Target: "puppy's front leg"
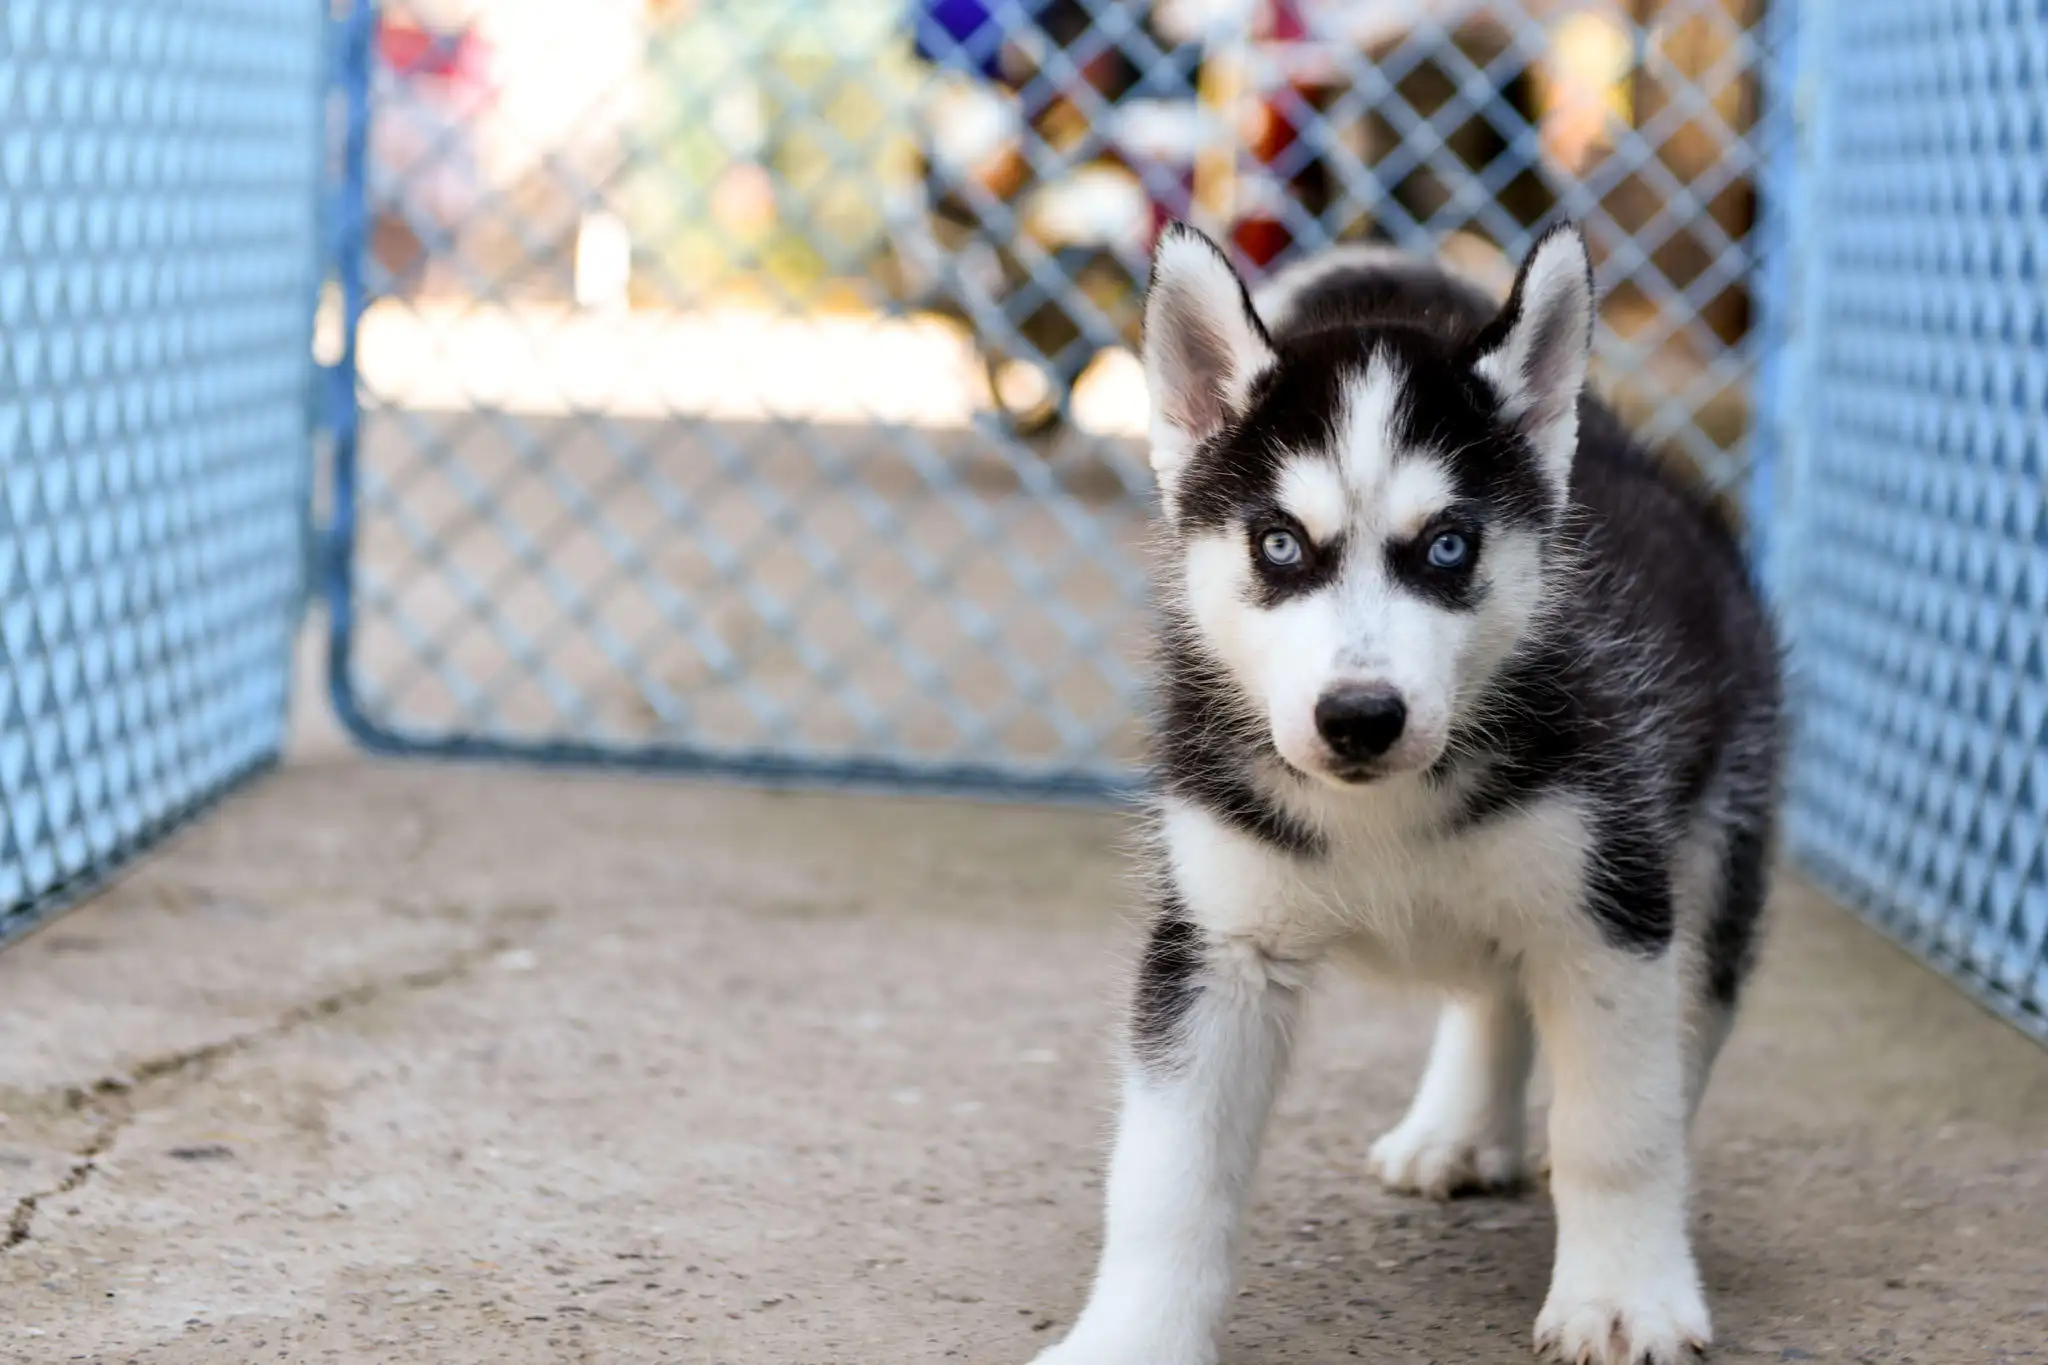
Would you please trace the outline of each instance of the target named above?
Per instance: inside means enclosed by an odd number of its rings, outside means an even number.
[[[1171,907],[1157,921],[1141,967],[1121,1116],[1107,1181],[1105,1244],[1089,1303],[1066,1340],[1039,1357],[1038,1365],[1213,1365],[1219,1330],[1233,1293],[1235,1250],[1245,1202],[1270,1109],[1287,1061],[1291,1032],[1309,972],[1306,964],[1275,959],[1245,940],[1210,938]]]
[[[1550,1127],[1552,1182],[1559,1234],[1551,1288],[1536,1325],[1537,1346],[1577,1365],[1671,1365],[1708,1344],[1712,1331],[1689,1238],[1685,1073],[1680,974],[1668,949],[1656,955],[1601,945],[1582,952],[1527,964],[1531,1001],[1555,1082]]]

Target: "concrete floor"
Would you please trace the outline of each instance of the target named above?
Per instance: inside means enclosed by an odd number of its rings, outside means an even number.
[[[110,891],[0,958],[0,1241],[0,1357],[10,1361],[728,1362],[767,1365],[1023,1362],[1075,1313],[1095,1239],[1099,1144],[1109,1109],[1106,1045],[1130,934],[1118,818],[1103,814],[753,793],[678,783],[373,763],[318,744]],[[2048,1055],[1813,895],[1788,887],[1765,974],[1701,1119],[1699,1237],[1726,1361],[2048,1362]],[[1383,1195],[1363,1173],[1368,1141],[1398,1114],[1426,1043],[1427,1010],[1332,983],[1275,1129],[1229,1362],[1522,1362],[1544,1283],[1552,1221],[1541,1198],[1415,1203]]]

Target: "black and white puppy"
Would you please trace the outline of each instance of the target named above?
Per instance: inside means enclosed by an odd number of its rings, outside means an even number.
[[[1559,1228],[1553,1277],[1534,1331],[1538,1348],[1574,1362],[1663,1365],[1707,1344],[1711,1325],[1689,1239],[1687,1129],[1749,965],[1769,870],[1781,747],[1778,653],[1734,536],[1699,495],[1664,473],[1585,387],[1594,311],[1588,252],[1575,229],[1551,230],[1526,258],[1505,307],[1429,262],[1375,248],[1338,251],[1280,276],[1255,300],[1209,239],[1176,225],[1156,249],[1143,346],[1164,509],[1157,726],[1157,912],[1138,977],[1121,1118],[1108,1178],[1105,1248],[1086,1312],[1040,1365],[1205,1365],[1216,1360],[1248,1185],[1305,993],[1325,960],[1436,985],[1446,998],[1431,1057],[1408,1115],[1372,1147],[1372,1169],[1389,1188],[1435,1195],[1526,1178],[1525,1089],[1539,1035],[1555,1082],[1547,1146]]]

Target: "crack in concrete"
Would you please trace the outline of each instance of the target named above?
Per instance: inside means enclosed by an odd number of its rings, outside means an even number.
[[[88,1139],[71,1152],[71,1171],[53,1187],[24,1194],[16,1201],[0,1238],[0,1252],[12,1251],[33,1239],[36,1214],[44,1202],[78,1190],[88,1182],[125,1127],[141,1112],[135,1093],[152,1083],[202,1077],[217,1062],[281,1038],[308,1024],[360,1008],[388,996],[424,992],[446,984],[506,950],[509,941],[496,935],[480,946],[468,949],[439,965],[339,990],[287,1010],[267,1025],[220,1040],[143,1059],[127,1072],[101,1077],[85,1085],[66,1087],[64,1100],[71,1112],[98,1111],[102,1118]]]
[[[98,1160],[110,1148],[126,1119],[103,1122],[85,1144],[73,1152],[71,1169],[64,1179],[49,1189],[28,1193],[18,1199],[9,1217],[4,1238],[0,1238],[0,1251],[10,1251],[32,1239],[35,1214],[42,1202],[75,1191],[84,1185],[96,1168]]]

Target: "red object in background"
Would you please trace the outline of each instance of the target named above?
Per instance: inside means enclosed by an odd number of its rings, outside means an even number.
[[[1260,119],[1257,134],[1250,139],[1246,151],[1256,166],[1271,167],[1293,147],[1301,135],[1285,111],[1294,102],[1312,107],[1316,87],[1298,80],[1286,82],[1283,93],[1266,94],[1259,97]],[[1291,231],[1278,219],[1253,211],[1239,218],[1232,230],[1232,243],[1249,261],[1262,268],[1271,265],[1293,242]],[[1278,46],[1307,41],[1311,36],[1309,27],[1292,0],[1270,0],[1254,24],[1254,37],[1258,42]],[[1295,187],[1289,184],[1283,190],[1291,195]]]
[[[433,32],[409,21],[384,17],[379,20],[376,42],[378,54],[386,68],[401,79],[425,79],[456,87],[469,87],[480,91],[488,85],[487,48],[476,31],[467,29],[448,33]]]
[[[1281,90],[1258,96],[1258,129],[1247,138],[1240,154],[1255,167],[1270,168],[1297,143],[1300,134],[1285,110],[1295,101],[1311,107],[1319,88],[1313,81],[1289,80]],[[1229,242],[1246,261],[1261,269],[1269,266],[1293,244],[1292,234],[1281,220],[1252,208],[1240,212],[1228,226]],[[1276,47],[1311,41],[1312,34],[1293,0],[1268,0],[1253,17],[1250,36],[1263,46]],[[1176,203],[1163,202],[1155,188],[1153,196],[1153,241],[1169,220],[1188,217],[1194,202],[1195,177],[1191,167],[1180,174],[1181,193]],[[1295,194],[1296,186],[1285,185],[1280,192]]]
[[[1264,36],[1270,40],[1282,42],[1303,40],[1309,36],[1309,27],[1299,12],[1297,5],[1287,0],[1274,0],[1268,5]]]
[[[1270,218],[1252,217],[1241,220],[1232,233],[1232,242],[1244,257],[1262,269],[1272,264],[1293,240],[1284,224]]]
[[[451,237],[462,230],[484,191],[476,145],[476,123],[493,99],[484,42],[470,29],[436,32],[409,20],[384,16],[376,29],[373,73],[380,115],[371,123],[367,190],[373,223],[371,249],[393,292],[405,293],[421,288],[429,270],[431,251],[420,232],[424,223]]]

